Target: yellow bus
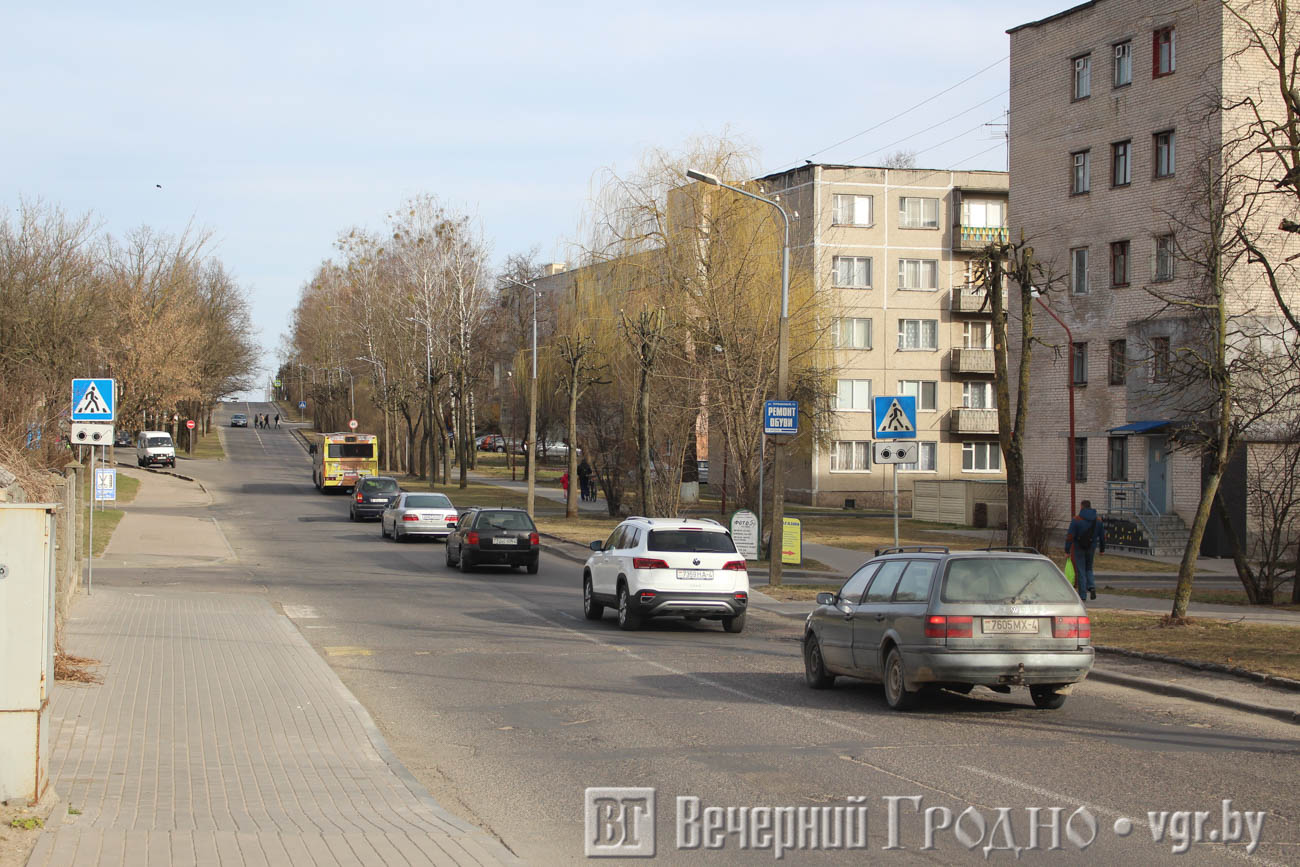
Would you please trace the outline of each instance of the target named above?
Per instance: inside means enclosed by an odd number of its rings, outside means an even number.
[[[321,491],[350,489],[360,477],[379,475],[378,444],[376,435],[347,433],[328,433],[323,435],[320,446],[312,445],[310,450],[313,457],[313,482],[316,488]]]

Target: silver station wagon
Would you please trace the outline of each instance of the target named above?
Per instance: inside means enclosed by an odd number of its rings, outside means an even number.
[[[830,688],[838,674],[882,682],[887,703],[898,711],[910,707],[922,690],[947,689],[967,694],[976,685],[1007,693],[1012,686],[1026,686],[1038,708],[1061,708],[1073,685],[1087,677],[1094,660],[1089,617],[1073,587],[1051,560],[1030,549],[995,549],[951,552],[945,547],[883,548],[846,581],[838,593],[818,593],[817,606],[807,618],[803,641],[806,682],[814,689]]]

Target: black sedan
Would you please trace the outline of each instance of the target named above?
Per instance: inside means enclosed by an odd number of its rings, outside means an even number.
[[[350,498],[349,519],[355,521],[380,518],[390,502],[398,497],[401,491],[396,479],[389,477],[369,476],[359,479],[352,489]]]
[[[513,567],[526,567],[529,574],[537,574],[539,567],[540,537],[533,522],[527,512],[520,509],[475,507],[465,512],[447,539],[446,548],[446,565],[459,567],[462,572],[468,572],[478,565],[503,565]]]

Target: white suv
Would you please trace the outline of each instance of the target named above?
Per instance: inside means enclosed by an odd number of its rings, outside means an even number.
[[[745,560],[737,551],[727,530],[715,521],[633,517],[620,524],[605,542],[591,542],[593,553],[586,562],[583,575],[584,613],[589,620],[601,619],[605,606],[616,607],[620,628],[637,629],[645,618],[681,615],[692,622],[702,619],[720,620],[726,632],[739,633],[744,627],[749,585]]]

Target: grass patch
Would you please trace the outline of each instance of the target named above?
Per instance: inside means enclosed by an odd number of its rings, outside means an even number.
[[[90,540],[90,509],[95,507],[94,524],[94,547],[91,555],[97,557],[101,555],[108,545],[112,535],[125,513],[121,509],[112,508],[98,509],[91,499],[93,495],[91,473],[86,472],[82,492],[83,511],[84,515],[81,550],[89,550]],[[132,502],[138,493],[140,481],[119,472],[117,476],[118,501],[110,501],[120,505]]]
[[[1191,598],[1191,602],[1196,603],[1222,605],[1251,605],[1243,590],[1201,589],[1193,587]],[[1098,591],[1123,596],[1172,600],[1174,595],[1174,587],[1132,588],[1115,588],[1104,584]],[[1253,606],[1260,608],[1270,608],[1278,610],[1300,611],[1300,606],[1285,601],[1271,606]]]
[[[207,436],[198,436],[195,441],[193,454],[186,453],[184,456],[197,460],[225,460],[225,453],[217,430],[214,426]]]
[[[1094,609],[1089,612],[1092,622],[1092,642],[1096,644],[1167,655],[1190,660],[1237,666],[1259,672],[1300,679],[1300,642],[1296,628],[1201,618],[1194,618],[1185,626],[1164,626],[1162,615],[1109,611]]]
[[[511,471],[505,454],[479,451],[477,455],[475,471],[492,478],[506,480],[511,480]],[[567,458],[561,459],[553,457],[548,463],[539,460],[536,478],[538,485],[544,484],[559,488],[561,475],[567,470]],[[515,481],[526,482],[527,478],[524,456],[516,455]]]
[[[779,601],[785,602],[798,601],[814,602],[818,592],[837,592],[844,582],[834,583],[802,584],[784,584],[778,587],[759,586],[753,589]]]

